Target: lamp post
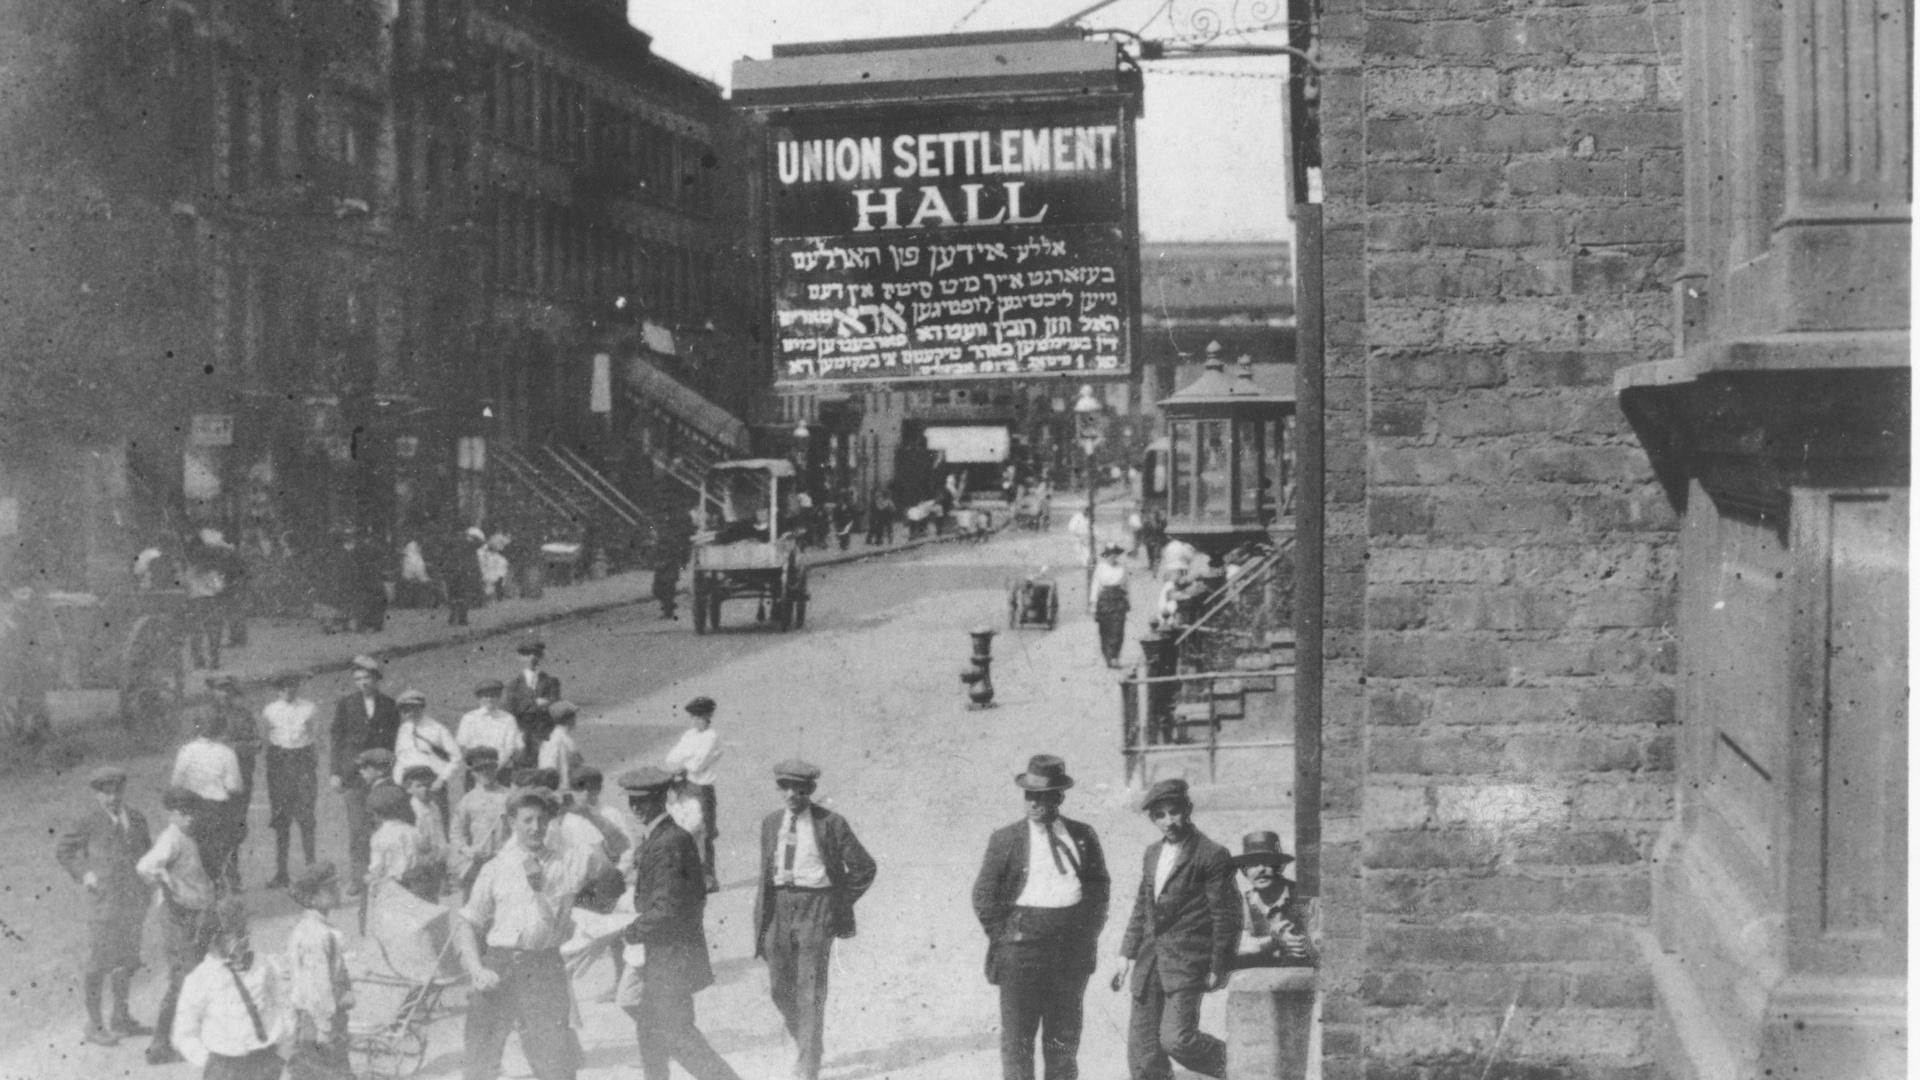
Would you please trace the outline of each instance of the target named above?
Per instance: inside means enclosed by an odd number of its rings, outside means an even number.
[[[1077,438],[1085,457],[1087,496],[1086,520],[1087,524],[1087,588],[1091,590],[1093,573],[1097,558],[1095,519],[1096,509],[1095,495],[1098,481],[1094,463],[1094,454],[1102,440],[1101,425],[1102,404],[1095,398],[1092,385],[1083,385],[1073,406]]]

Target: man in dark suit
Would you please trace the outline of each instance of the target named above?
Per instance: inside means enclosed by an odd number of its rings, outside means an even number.
[[[1132,1006],[1127,1040],[1131,1080],[1170,1080],[1170,1060],[1206,1076],[1225,1075],[1225,1043],[1199,1030],[1198,1013],[1202,995],[1227,986],[1243,918],[1229,851],[1200,833],[1191,822],[1192,805],[1187,782],[1178,778],[1156,782],[1143,798],[1142,809],[1162,832],[1162,839],[1146,847],[1142,878],[1121,948],[1122,966],[1113,979],[1114,990],[1130,982]]]
[[[1003,1075],[1007,1080],[1032,1080],[1035,1035],[1040,1034],[1046,1080],[1076,1080],[1085,986],[1096,965],[1097,941],[1108,913],[1110,881],[1102,849],[1092,827],[1060,816],[1060,808],[1073,781],[1060,757],[1033,755],[1025,773],[1015,776],[1015,784],[1025,792],[1026,817],[992,833],[972,894],[974,910],[988,938],[986,978],[1000,989]]]
[[[668,1080],[671,1061],[677,1061],[696,1080],[739,1080],[738,1075],[711,1046],[696,1025],[694,995],[714,982],[703,925],[706,894],[704,871],[693,838],[666,813],[666,796],[674,778],[662,770],[646,766],[618,778],[643,832],[634,856],[635,918],[623,933],[624,943],[645,947],[638,1003],[628,1008],[634,1017],[644,1080]]]
[[[771,995],[796,1046],[795,1080],[817,1080],[823,1051],[823,1024],[832,940],[855,936],[854,906],[876,878],[876,866],[842,816],[811,803],[821,769],[806,762],[790,759],[775,766],[774,773],[786,807],[767,816],[762,824],[760,877],[755,906],[755,955],[768,961]]]
[[[396,701],[379,690],[382,675],[380,663],[365,655],[354,658],[352,676],[355,689],[337,699],[330,730],[330,785],[343,796],[348,823],[350,872],[346,896],[358,896],[363,889],[369,861],[372,824],[366,801],[367,789],[356,764],[362,750],[376,749],[393,750],[401,720]]]
[[[557,677],[540,670],[544,660],[545,644],[533,639],[518,646],[515,651],[522,657],[523,670],[505,684],[501,708],[515,716],[522,733],[521,765],[533,766],[538,762],[540,745],[549,737],[555,725],[548,710],[550,705],[561,699],[561,683]]]
[[[152,889],[136,874],[136,863],[153,846],[147,824],[140,813],[125,806],[123,796],[128,774],[116,765],[95,768],[88,781],[98,807],[78,818],[61,836],[56,849],[57,862],[85,889],[88,915],[89,948],[82,972],[83,998],[89,1021],[85,1036],[90,1043],[113,1046],[119,1036],[150,1035],[153,1029],[134,1020],[128,1008],[131,975],[141,965],[141,937]],[[112,1018],[103,1017],[102,987],[111,991]]]

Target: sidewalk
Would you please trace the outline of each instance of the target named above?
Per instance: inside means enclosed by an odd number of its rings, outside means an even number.
[[[358,632],[324,633],[312,619],[254,619],[249,621],[249,645],[224,649],[220,669],[248,684],[264,684],[281,674],[296,673],[308,678],[349,669],[355,656],[370,655],[389,660],[451,645],[463,644],[636,604],[652,602],[652,571],[637,570],[545,589],[540,598],[518,598],[492,603],[471,612],[468,626],[448,626],[446,609],[389,609],[385,628],[378,633]],[[857,539],[846,552],[832,546],[804,551],[800,559],[807,568],[841,565],[872,557],[880,557],[958,539],[954,536],[931,536],[870,547]],[[188,693],[198,692],[205,670],[190,673]],[[685,600],[691,583],[691,571],[682,573],[680,596]],[[895,533],[905,536],[903,525]]]

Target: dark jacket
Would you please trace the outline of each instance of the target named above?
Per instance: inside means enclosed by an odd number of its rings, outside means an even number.
[[[871,886],[877,874],[876,865],[842,816],[813,803],[808,811],[813,821],[817,843],[833,893],[834,918],[833,931],[835,937],[850,938],[857,932],[853,906]],[[785,814],[785,809],[768,814],[762,825],[760,879],[755,901],[754,932],[755,957],[764,955],[762,940],[773,915],[774,861],[779,845],[779,833]]]
[[[535,706],[535,698],[544,698],[550,704],[561,699],[561,684],[557,676],[541,671],[536,678],[537,687],[528,688],[523,670],[514,673],[506,682],[500,708],[515,716],[528,743],[543,741],[550,735],[553,725],[546,706]]]
[[[136,875],[136,863],[153,845],[146,821],[138,811],[125,809],[128,825],[124,834],[107,814],[95,806],[73,822],[60,836],[55,855],[60,865],[77,883],[90,871],[96,874],[100,888],[88,896],[90,914],[97,918],[143,918],[151,897],[151,888]]]
[[[1004,943],[1022,930],[1013,924],[1015,903],[1026,883],[1031,841],[1031,825],[1024,819],[995,831],[991,836],[972,893],[973,908],[989,940],[985,973],[990,984],[999,984]],[[1060,963],[1075,973],[1093,971],[1097,963],[1097,941],[1109,913],[1110,877],[1096,832],[1087,824],[1062,817],[1059,821],[1076,852],[1083,899],[1073,910],[1072,942],[1063,942],[1053,953]]]
[[[643,972],[646,982],[660,991],[691,994],[712,985],[714,980],[703,924],[706,896],[705,878],[696,845],[690,834],[668,817],[663,817],[641,842],[635,854],[634,919],[622,934],[625,942],[647,947]]]
[[[1134,961],[1133,990],[1137,996],[1146,979],[1157,975],[1166,993],[1203,987],[1209,974],[1226,974],[1232,967],[1242,923],[1242,903],[1228,850],[1194,829],[1162,893],[1154,897],[1154,876],[1163,841],[1150,844],[1144,853],[1142,878],[1121,947],[1121,956]]]
[[[355,760],[361,751],[375,748],[394,749],[401,720],[396,701],[383,693],[374,694],[374,714],[369,718],[361,695],[357,690],[337,699],[330,731],[331,772],[347,787],[361,786]]]

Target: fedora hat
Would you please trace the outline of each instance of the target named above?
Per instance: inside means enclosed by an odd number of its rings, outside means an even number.
[[[1278,869],[1293,861],[1294,857],[1282,851],[1280,839],[1276,833],[1271,831],[1256,831],[1244,835],[1242,842],[1242,853],[1231,858],[1232,865],[1237,869],[1244,869],[1251,866],[1264,864]]]
[[[1026,771],[1013,777],[1016,785],[1027,791],[1064,791],[1074,786],[1074,780],[1067,774],[1064,760],[1056,756],[1044,754],[1036,754],[1031,757]]]

